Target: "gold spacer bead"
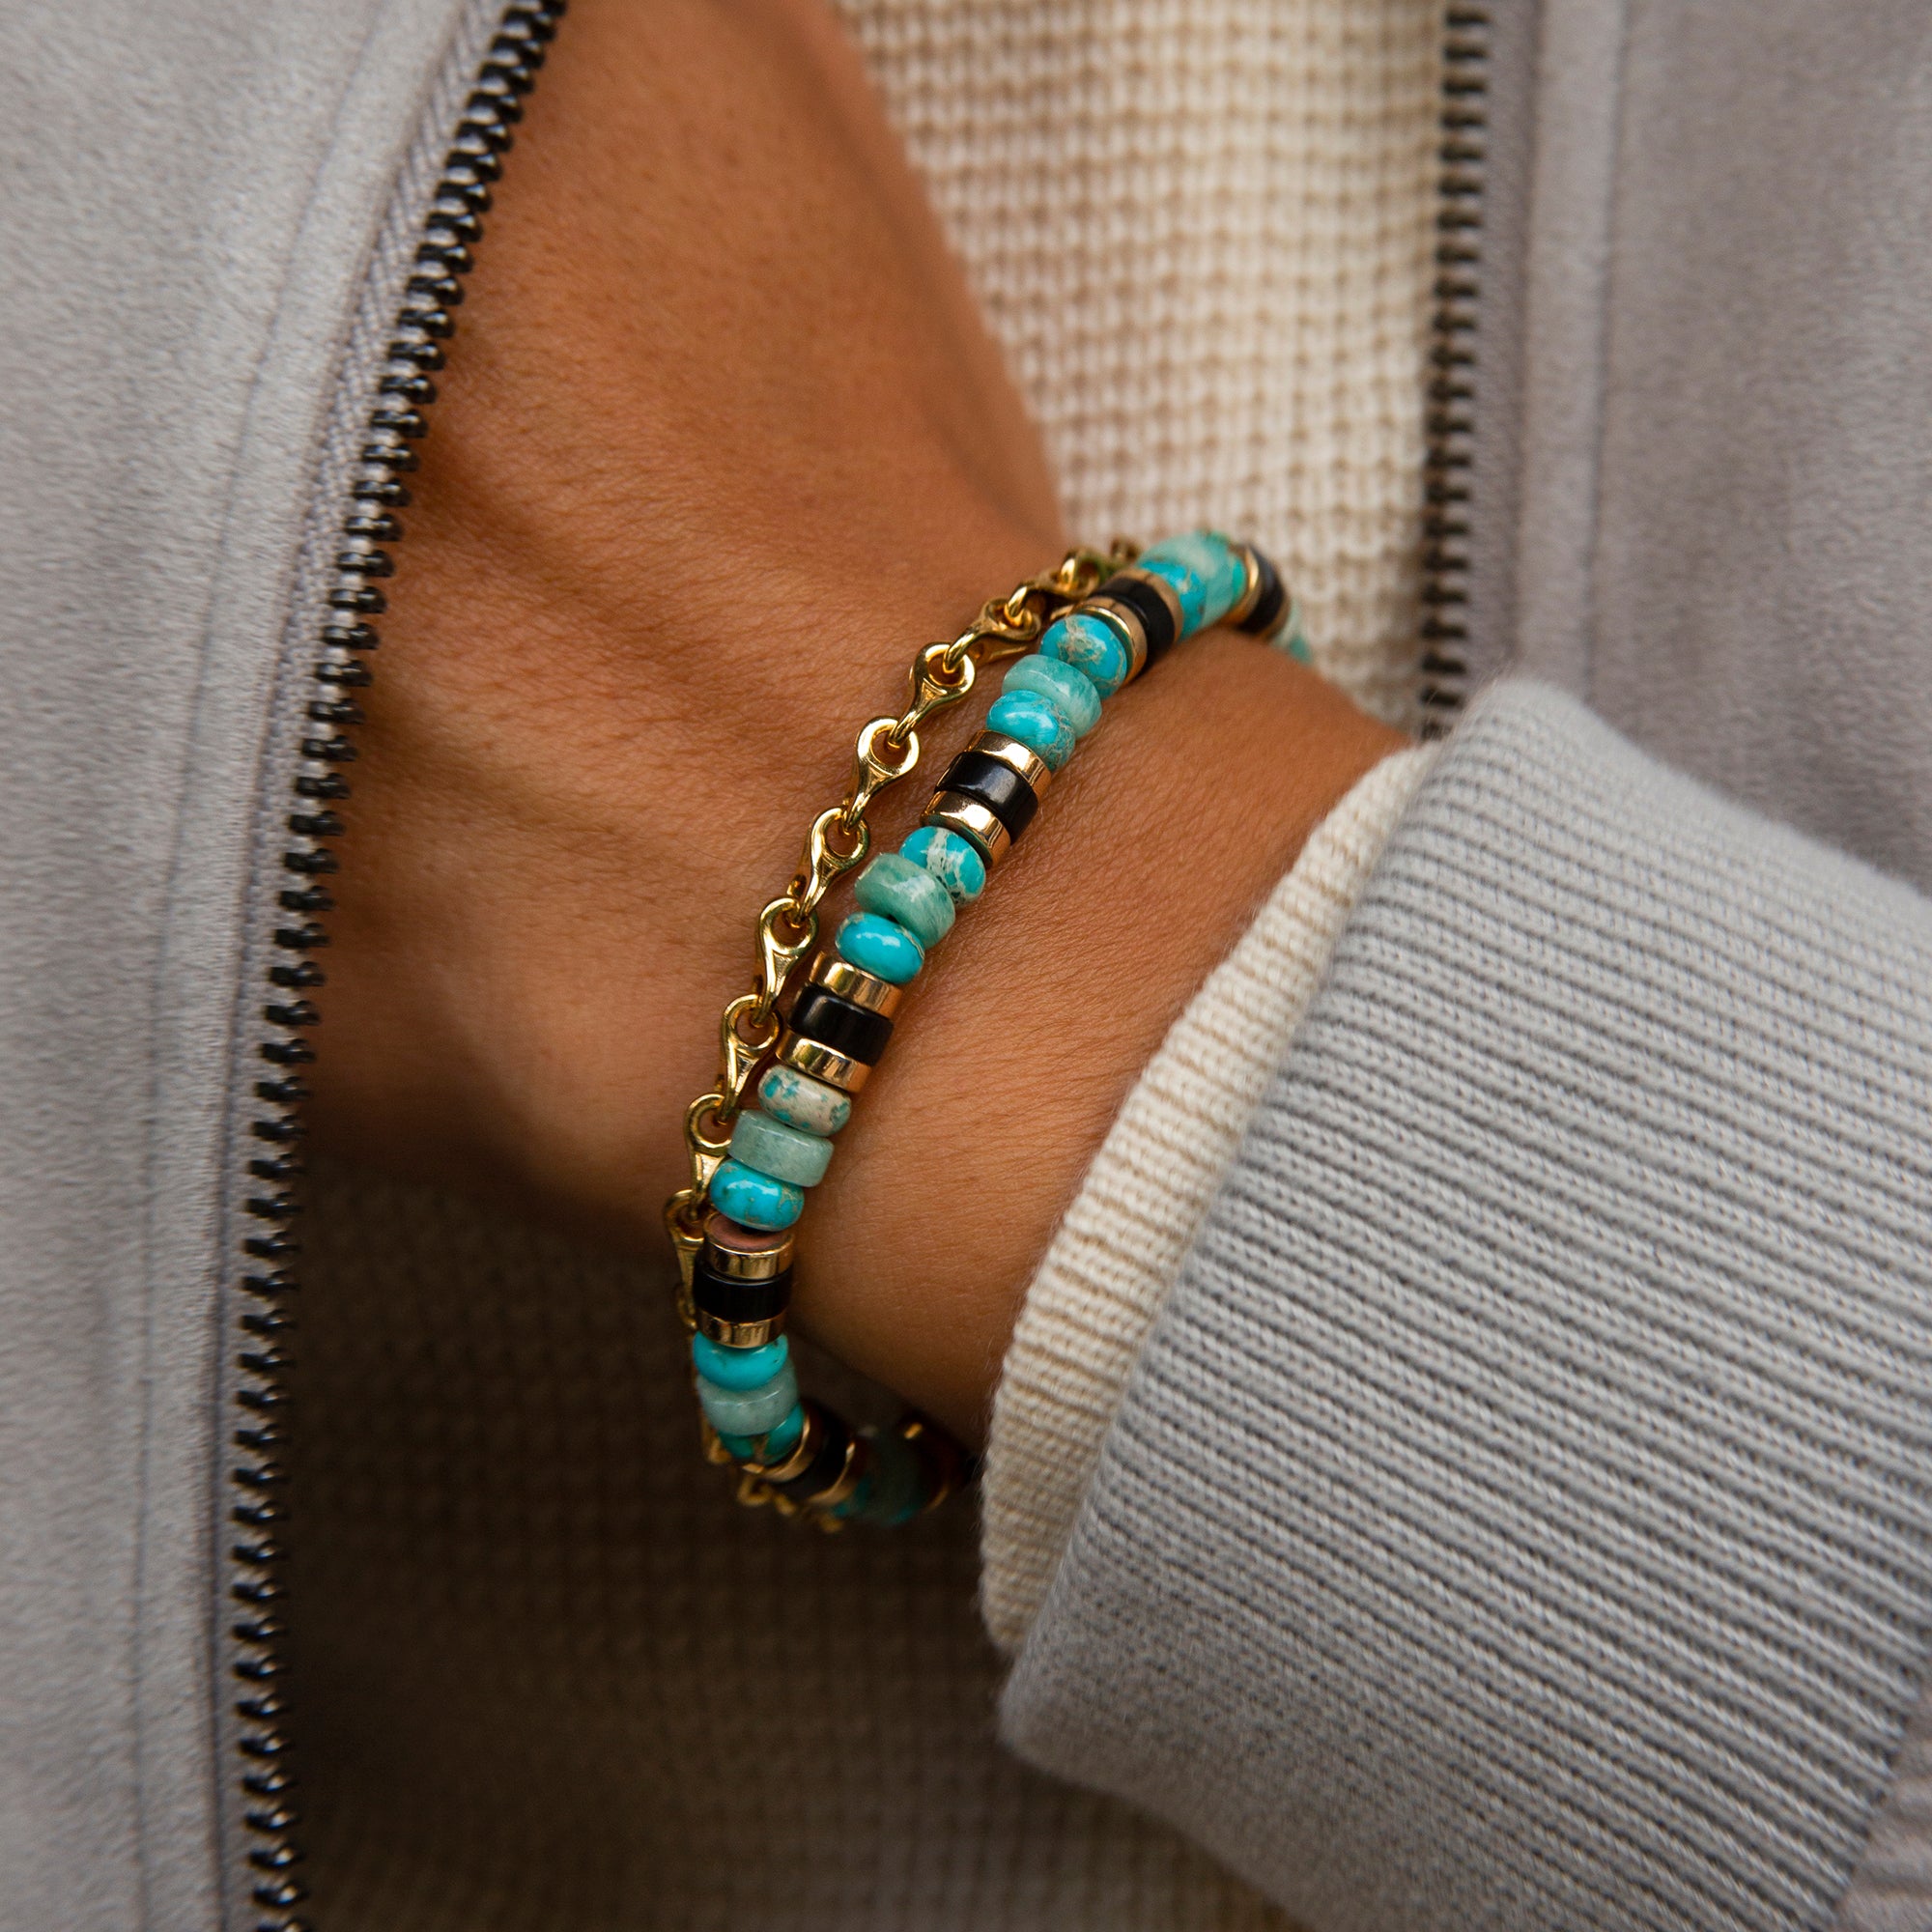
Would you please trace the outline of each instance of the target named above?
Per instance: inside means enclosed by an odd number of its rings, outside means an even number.
[[[705,1225],[705,1260],[715,1272],[731,1279],[756,1281],[772,1279],[791,1265],[796,1245],[793,1230],[770,1232],[753,1229],[733,1221],[715,1209],[708,1214]]]
[[[1140,613],[1127,604],[1103,596],[1094,596],[1076,608],[1081,611],[1102,617],[1120,633],[1130,650],[1130,668],[1124,683],[1133,681],[1146,667],[1149,651],[1146,630]]]
[[[1005,764],[1020,776],[1037,797],[1042,796],[1051,784],[1054,775],[1051,767],[1030,747],[1018,740],[997,731],[981,730],[967,746],[966,751],[990,756]]]
[[[1245,543],[1233,543],[1233,547],[1242,562],[1244,573],[1244,589],[1236,603],[1219,622],[1238,628],[1255,607],[1261,593],[1262,580],[1259,563],[1252,546]]]
[[[802,1404],[805,1421],[799,1439],[790,1453],[780,1463],[765,1465],[745,1463],[738,1465],[743,1472],[765,1484],[779,1485],[804,1474],[816,1455],[824,1427],[822,1414],[817,1405],[809,1400]]]
[[[820,1080],[849,1094],[855,1094],[863,1089],[871,1070],[869,1065],[793,1033],[788,1028],[782,1035],[776,1056],[780,1063],[799,1072]]]
[[[856,1490],[866,1470],[868,1450],[857,1431],[849,1433],[845,1456],[838,1474],[828,1488],[810,1497],[799,1499],[806,1508],[820,1512],[829,1512],[847,1499]]]
[[[809,973],[809,982],[884,1018],[892,1019],[902,1000],[904,989],[857,967],[829,951],[820,951]]]
[[[935,793],[922,820],[923,825],[952,830],[966,838],[981,855],[989,868],[999,866],[1011,845],[1010,836],[1003,822],[982,804],[955,792],[942,791]]]
[[[770,1319],[753,1321],[730,1321],[699,1310],[695,1310],[695,1330],[725,1348],[752,1348],[763,1346],[777,1339],[785,1329],[786,1318],[783,1312]]]

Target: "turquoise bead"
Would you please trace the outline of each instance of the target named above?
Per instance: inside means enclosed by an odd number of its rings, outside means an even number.
[[[924,952],[919,942],[897,921],[867,912],[848,917],[837,930],[834,948],[845,961],[896,986],[908,983],[923,966]]]
[[[1033,653],[1016,660],[1006,672],[1002,684],[1003,693],[1030,692],[1046,698],[1069,724],[1076,739],[1085,736],[1100,721],[1102,697],[1091,679],[1073,666]]]
[[[895,853],[885,853],[872,860],[858,878],[854,895],[863,910],[893,920],[908,931],[927,951],[949,932],[956,916],[952,898],[943,886],[922,867]]]
[[[1136,559],[1136,567],[1168,582],[1176,591],[1181,607],[1184,634],[1190,635],[1219,622],[1239,601],[1246,587],[1245,568],[1237,552],[1226,537],[1213,530],[1200,529],[1157,544]]]
[[[869,1470],[860,1477],[851,1493],[841,1502],[833,1506],[831,1514],[839,1520],[850,1520],[862,1518],[870,1501],[874,1486],[874,1478]]]
[[[772,1065],[762,1077],[757,1091],[767,1112],[781,1122],[806,1132],[828,1137],[839,1131],[850,1121],[851,1099],[825,1083],[782,1065]]]
[[[775,1429],[798,1403],[798,1388],[794,1371],[787,1360],[775,1376],[752,1389],[728,1389],[700,1375],[696,1379],[697,1396],[705,1415],[720,1435],[753,1438]]]
[[[769,1464],[781,1460],[795,1446],[803,1433],[805,1418],[803,1407],[795,1404],[789,1414],[777,1426],[761,1436],[740,1435],[720,1432],[720,1439],[730,1454],[741,1461],[757,1462]]]
[[[916,1451],[895,1431],[881,1430],[869,1436],[872,1461],[870,1491],[862,1508],[854,1511],[867,1522],[895,1527],[919,1514],[926,1499],[926,1470]]]
[[[728,1348],[700,1333],[692,1336],[692,1356],[696,1372],[718,1387],[739,1391],[756,1388],[776,1376],[788,1360],[788,1344],[783,1335],[765,1345],[752,1348]]]
[[[1280,646],[1296,662],[1313,667],[1314,657],[1311,643],[1302,625],[1299,605],[1291,606],[1288,622],[1277,638]]]
[[[1083,673],[1104,698],[1114,696],[1126,682],[1133,665],[1129,642],[1115,626],[1100,613],[1075,611],[1056,620],[1043,632],[1037,653],[1043,660],[1065,664]]]
[[[988,708],[986,727],[1019,741],[1037,753],[1051,770],[1058,772],[1071,755],[1076,738],[1070,723],[1050,700],[1037,693],[1021,691],[1003,695]]]
[[[973,903],[982,894],[987,876],[984,861],[966,838],[945,827],[922,827],[907,838],[900,848],[903,856],[931,874],[944,887],[957,907]]]
[[[728,1218],[758,1230],[777,1231],[792,1225],[803,1211],[804,1197],[802,1189],[727,1157],[714,1173],[709,1192],[711,1204]]]
[[[738,1115],[729,1143],[732,1161],[797,1187],[811,1187],[823,1179],[834,1151],[831,1141],[786,1124],[753,1109]]]

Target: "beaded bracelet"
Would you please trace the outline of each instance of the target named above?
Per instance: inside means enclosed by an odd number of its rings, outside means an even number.
[[[826,1175],[837,1136],[892,1036],[904,990],[1034,818],[1042,796],[1111,697],[1185,637],[1221,622],[1305,653],[1280,576],[1259,551],[1202,529],[1143,552],[1120,542],[1108,553],[1071,551],[1056,569],[987,604],[959,638],[923,648],[910,669],[905,712],[870,721],[859,733],[851,787],[810,826],[798,874],[759,915],[757,982],[724,1009],[719,1081],[685,1115],[692,1180],[666,1203],[707,1456],[737,1470],[739,1499],[835,1529],[851,1520],[895,1525],[937,1506],[971,1474],[967,1454],[928,1418],[910,1412],[889,1429],[859,1429],[799,1391],[785,1332],[797,1223],[809,1189]],[[900,852],[874,857],[855,883],[858,910],[844,919],[781,1020],[777,1006],[818,935],[818,908],[834,882],[868,857],[870,803],[918,765],[920,724],[971,692],[980,666],[1014,657],[981,729],[952,762]],[[745,1105],[754,1075],[759,1108]]]

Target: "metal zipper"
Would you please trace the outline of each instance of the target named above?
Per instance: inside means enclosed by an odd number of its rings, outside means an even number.
[[[266,994],[254,1049],[264,1066],[251,1088],[256,1110],[243,1144],[246,1265],[234,1318],[229,1393],[240,1411],[229,1476],[228,1592],[234,1603],[226,1665],[240,1686],[230,1727],[237,1789],[254,1932],[312,1932],[305,1918],[289,1723],[286,1586],[290,1297],[295,1293],[302,1104],[309,1095],[300,1069],[316,1058],[306,1034],[320,1016],[308,997],[326,979],[313,954],[328,941],[323,920],[334,905],[326,881],[338,866],[328,843],[346,829],[334,808],[352,794],[340,769],[355,758],[356,693],[373,681],[365,657],[380,644],[373,621],[385,608],[378,581],[393,574],[388,546],[404,534],[397,515],[411,500],[401,476],[413,469],[444,352],[501,159],[567,0],[507,0],[470,83],[417,235],[404,297],[393,319],[370,409],[330,513],[335,534],[323,619],[311,639],[277,880],[256,999]]]
[[[1424,736],[1441,736],[1466,699],[1469,680],[1467,611],[1470,564],[1468,517],[1475,399],[1476,335],[1482,262],[1484,174],[1492,16],[1482,0],[1455,0],[1445,9],[1431,367],[1426,412],[1426,497],[1420,702]]]

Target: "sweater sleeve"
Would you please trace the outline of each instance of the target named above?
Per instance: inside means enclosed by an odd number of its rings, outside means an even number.
[[[1139,1358],[1003,1701],[1006,1734],[1034,1762],[1153,1810],[1203,1843],[1321,1932],[1662,1926],[1794,1932],[1831,1922],[1887,1794],[1932,1635],[1932,908],[1911,892],[1670,775],[1554,693],[1520,685],[1493,692],[1459,732],[1390,839]]]
[[[1123,1105],[1027,1292],[996,1390],[981,1492],[981,1609],[995,1643],[1013,1651],[1031,1627],[1065,1547],[1132,1366],[1272,1073],[1308,1005],[1323,965],[1391,831],[1439,751],[1429,745],[1393,753],[1365,775],[1318,828],[1247,931],[1175,1024]]]

